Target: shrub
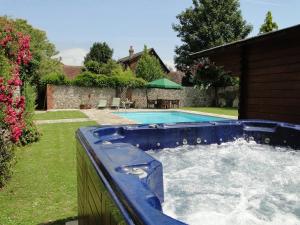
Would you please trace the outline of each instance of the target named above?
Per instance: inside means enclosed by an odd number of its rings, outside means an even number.
[[[72,82],[72,84],[77,85],[75,86],[79,86],[90,87],[97,86],[97,75],[91,72],[87,71],[85,71],[76,77]]]
[[[64,74],[58,73],[51,73],[47,75],[42,78],[40,82],[42,84],[40,85],[46,86],[47,84],[60,85],[69,85],[70,83],[70,82],[66,77]]]
[[[36,126],[33,122],[34,111],[35,111],[36,106],[35,101],[36,103],[36,98],[37,96],[35,87],[31,86],[29,83],[25,83],[23,91],[26,100],[25,104],[25,108],[24,115],[25,126],[22,131],[22,135],[20,139],[21,146],[22,145],[24,145],[35,142],[39,140],[40,134]]]
[[[26,124],[26,126],[22,131],[22,136],[21,136],[19,141],[21,145],[25,145],[36,142],[39,140],[40,136],[41,135],[36,126],[33,122],[32,123]]]
[[[4,186],[5,182],[11,176],[11,167],[13,163],[14,154],[13,153],[13,147],[19,140],[22,134],[22,130],[24,126],[24,120],[23,120],[25,108],[25,97],[15,95],[22,85],[22,82],[20,78],[21,67],[28,64],[32,58],[30,50],[30,37],[14,30],[8,23],[6,26],[0,26],[0,46],[1,62],[1,72],[5,73],[10,72],[9,74],[1,74],[0,81],[0,187]],[[2,68],[3,64],[5,68]]]
[[[100,68],[101,64],[100,63],[96,61],[91,60],[85,63],[84,71],[88,71],[92,73],[99,74],[100,74]]]
[[[14,151],[12,142],[9,140],[9,136],[8,131],[3,129],[0,126],[0,188],[2,188],[5,184],[7,180],[11,177],[12,172],[12,168],[14,164]]]
[[[230,73],[224,70],[223,67],[217,66],[207,58],[203,58],[198,61],[193,68],[193,83],[197,86],[206,89],[210,87],[218,88],[221,87],[232,86],[237,84],[237,79],[233,77]]]
[[[137,88],[144,87],[146,83],[146,81],[140,78],[136,78],[130,70],[127,70],[123,71],[122,69],[118,69],[114,71],[113,70],[112,76],[100,75],[94,74],[90,72],[84,72],[75,78],[71,83],[77,86],[92,87],[98,87],[102,88],[107,87],[115,88],[122,87],[126,87]]]
[[[117,66],[116,68],[112,70],[110,75],[95,74],[89,71],[85,71],[80,74],[73,80],[68,80],[64,75],[60,74],[50,74],[42,79],[42,85],[46,87],[46,84],[61,85],[72,85],[86,87],[97,87],[102,88],[107,87],[116,88],[121,87],[140,88],[146,86],[146,81],[141,78],[136,78],[132,71],[128,69],[124,71],[121,66]]]
[[[222,67],[216,65],[207,58],[203,58],[198,61],[192,69],[193,71],[193,81],[194,85],[199,87],[202,89],[214,88],[215,92],[215,96],[214,105],[217,106],[218,98],[218,88],[237,85],[238,81],[238,80],[232,76],[229,72],[225,71]]]
[[[151,55],[150,55],[148,50],[146,46],[145,46],[143,54],[137,64],[136,71],[136,76],[142,78],[147,81],[151,81],[164,77],[165,75],[163,71],[160,63],[158,59]]]
[[[113,71],[123,67],[120,66],[122,65],[116,64],[118,63],[113,60],[108,60],[108,62],[106,63],[100,63],[96,61],[91,60],[87,62],[86,61],[84,71],[88,71],[97,74],[109,75],[108,76],[112,75]]]

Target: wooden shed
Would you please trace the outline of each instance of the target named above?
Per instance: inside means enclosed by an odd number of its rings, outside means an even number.
[[[204,57],[208,57],[218,65],[223,66],[225,70],[231,71],[234,75],[240,77],[240,96],[239,119],[264,119],[288,122],[296,123],[300,123],[300,25],[291,27],[276,31],[213,48],[192,54],[194,58]]]

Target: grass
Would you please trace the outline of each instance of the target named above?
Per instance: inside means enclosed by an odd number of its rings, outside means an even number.
[[[238,116],[238,109],[236,108],[228,108],[210,107],[185,107],[181,108],[181,109],[193,111],[209,113],[225,115],[234,116]]]
[[[39,113],[34,115],[34,120],[50,120],[63,119],[80,118],[87,118],[87,116],[83,113],[77,110],[72,110],[74,111],[51,111],[43,113]]]
[[[17,149],[16,155],[17,157],[17,163],[15,167],[15,171],[12,178],[4,189],[0,190],[0,225],[36,224],[59,225],[65,224],[66,220],[76,217],[77,213],[77,204],[75,146],[75,138],[74,134],[77,128],[96,124],[93,122],[83,122],[81,123],[47,124],[38,126],[43,134],[39,142],[22,148]]]

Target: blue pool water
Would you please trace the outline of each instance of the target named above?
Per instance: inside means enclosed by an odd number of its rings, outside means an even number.
[[[142,124],[161,123],[169,123],[188,122],[203,122],[218,121],[225,120],[225,118],[209,116],[202,115],[190,113],[180,112],[174,111],[171,111],[167,112],[119,112],[113,113],[121,117],[131,120],[135,121],[138,123]]]

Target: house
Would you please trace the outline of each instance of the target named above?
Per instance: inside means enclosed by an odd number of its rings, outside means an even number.
[[[127,57],[122,58],[118,60],[118,63],[122,64],[126,69],[129,68],[133,71],[135,71],[137,64],[143,53],[143,51],[136,53],[134,51],[133,47],[131,46],[130,45],[129,54]],[[154,49],[155,48],[151,48],[149,49],[148,50],[150,55],[151,55],[157,58],[159,61],[163,70],[167,75],[170,71],[166,65],[163,62]]]
[[[83,67],[81,66],[76,66],[64,65],[63,63],[63,72],[67,78],[71,80],[73,79],[80,74]]]
[[[300,123],[300,46],[299,42],[300,38],[300,25],[296,25],[288,28],[253,37],[216,47],[192,54],[195,58],[208,57],[218,65],[223,66],[225,70],[230,71],[240,77],[240,94],[239,119],[261,119],[274,120],[295,123]]]
[[[134,71],[135,71],[138,61],[141,57],[143,53],[143,50],[142,52],[134,53],[134,52],[132,45],[129,50],[129,56],[119,59],[117,62],[124,66],[124,68],[129,68]],[[174,72],[175,71],[171,72],[170,71],[167,66],[166,66],[153,48],[152,48],[148,50],[150,54],[157,58],[159,61],[163,70],[168,76],[171,80],[173,80],[178,83],[181,83],[182,73]],[[77,66],[63,65],[63,71],[67,78],[69,79],[73,79],[80,74],[83,68],[83,66]]]

